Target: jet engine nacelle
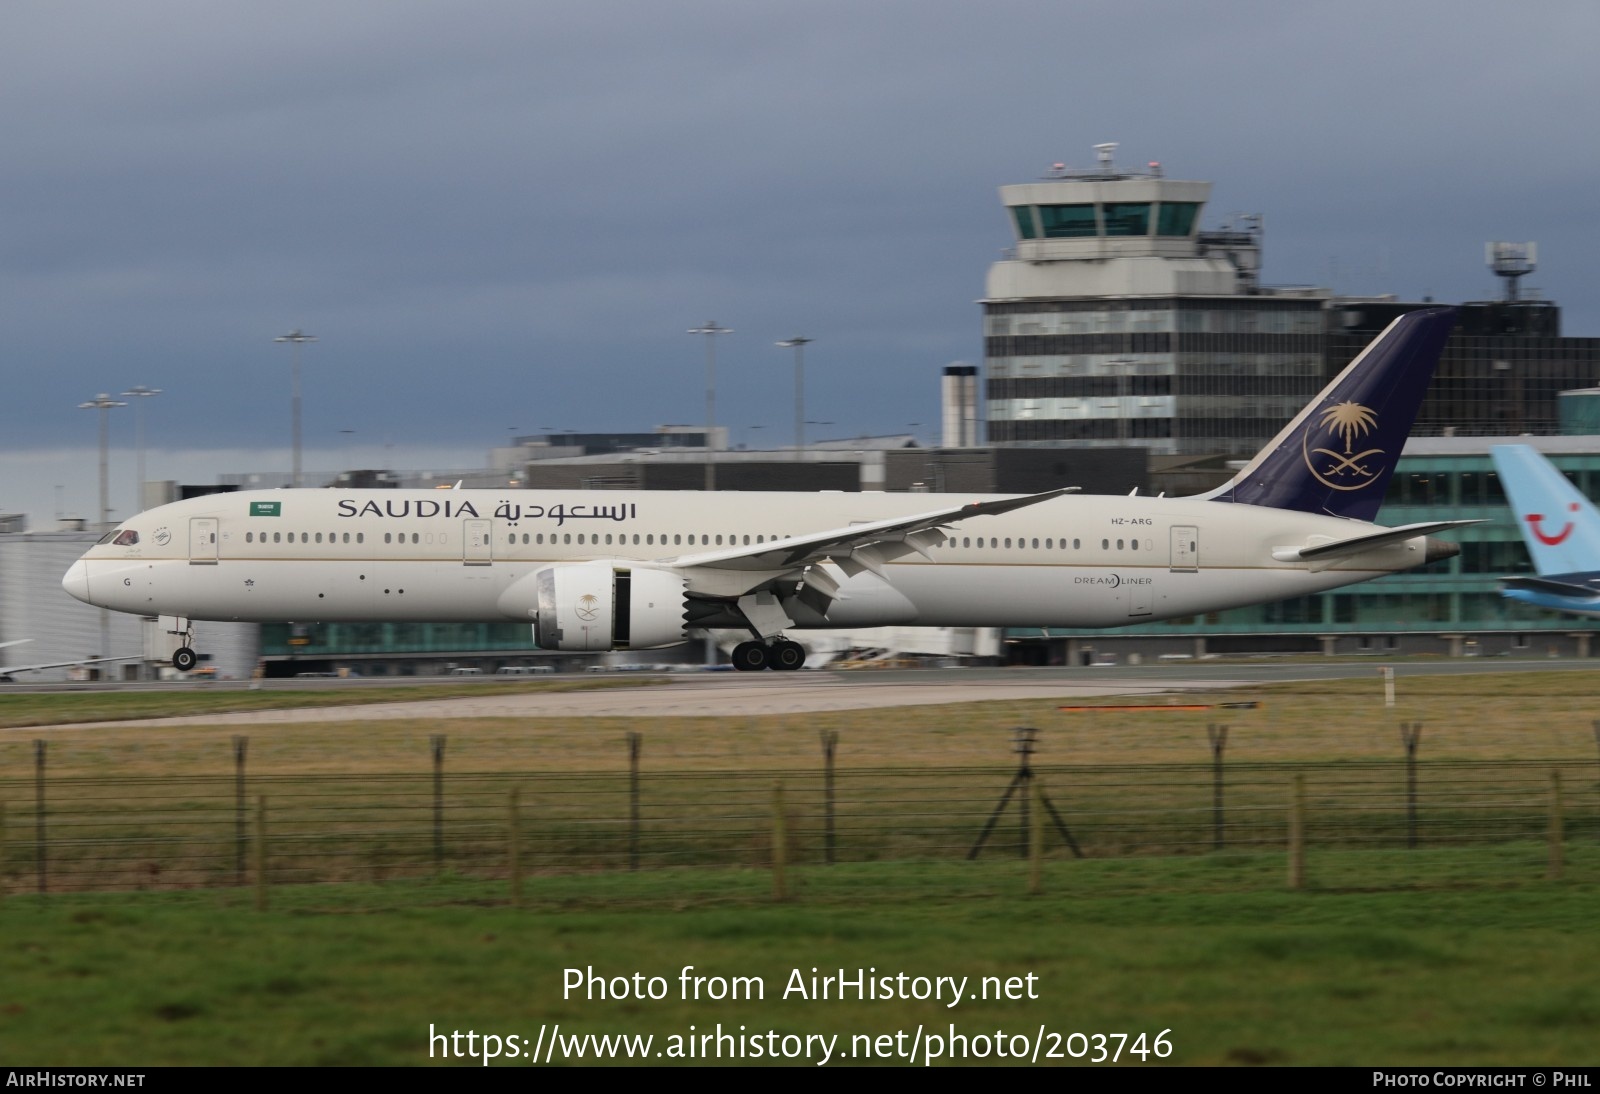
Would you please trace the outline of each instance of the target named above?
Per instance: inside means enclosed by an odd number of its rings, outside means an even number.
[[[534,641],[539,648],[568,651],[594,651],[659,648],[684,642],[685,579],[671,571],[634,567],[609,561],[552,565],[513,583],[499,599],[499,608],[511,617],[533,618]]]

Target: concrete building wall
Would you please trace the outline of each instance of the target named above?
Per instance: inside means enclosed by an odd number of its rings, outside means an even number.
[[[887,491],[921,491],[935,493],[1035,493],[1067,486],[1078,486],[1086,494],[1126,494],[1134,489],[1147,490],[1147,450],[1140,448],[1075,449],[1047,447],[1027,448],[998,448],[907,450],[886,453],[885,466]]]
[[[527,487],[533,489],[702,490],[705,482],[705,462],[641,460],[630,462],[588,462],[582,463],[532,462],[527,467]],[[716,475],[718,489],[733,491],[856,491],[862,488],[861,464],[854,462],[804,462],[779,459],[767,461],[718,461]]]

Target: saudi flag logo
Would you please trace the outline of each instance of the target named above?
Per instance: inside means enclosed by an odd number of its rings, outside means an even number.
[[[276,517],[281,515],[281,502],[250,502],[249,515],[253,517],[260,516],[267,516]]]

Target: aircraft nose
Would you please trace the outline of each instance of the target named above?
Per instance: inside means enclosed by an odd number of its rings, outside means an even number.
[[[88,567],[86,561],[80,559],[72,565],[62,579],[62,585],[66,592],[78,600],[90,604]]]

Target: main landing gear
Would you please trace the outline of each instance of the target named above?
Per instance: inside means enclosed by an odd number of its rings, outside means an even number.
[[[780,671],[792,671],[802,667],[806,658],[806,652],[800,644],[787,639],[777,638],[769,644],[759,641],[749,641],[738,644],[732,652],[732,663],[735,669],[741,671],[758,671],[768,668]]]

